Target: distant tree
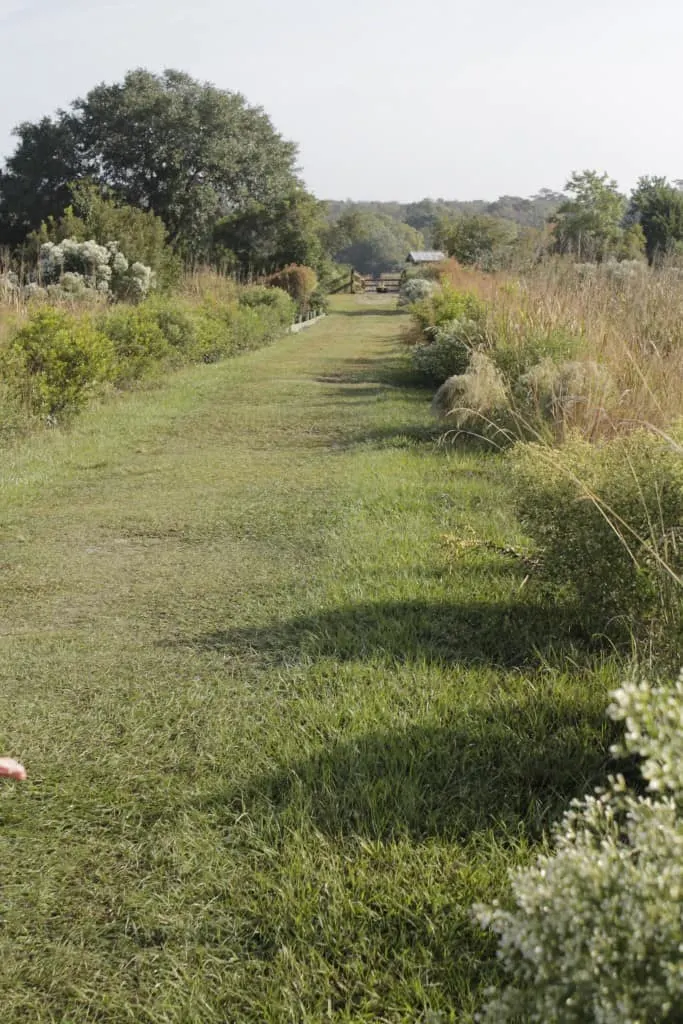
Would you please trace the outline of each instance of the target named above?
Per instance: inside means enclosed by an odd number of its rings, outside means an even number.
[[[646,238],[641,225],[638,223],[628,224],[623,228],[619,245],[616,251],[616,258],[619,260],[642,260],[646,253]]]
[[[650,263],[654,263],[675,251],[683,242],[683,192],[669,183],[665,177],[640,177],[638,184],[631,197],[629,212],[637,219],[644,236],[647,256]]]
[[[87,176],[126,204],[154,212],[163,219],[172,241],[186,255],[202,259],[210,249],[214,223],[220,218],[260,211],[265,221],[272,221],[273,209],[301,186],[295,172],[296,146],[282,139],[262,109],[248,106],[243,96],[202,83],[179,71],[167,71],[160,75],[139,69],[128,73],[122,83],[100,85],[72,104],[69,112],[59,111],[54,119],[18,126],[19,148],[9,160],[1,182],[3,223],[16,234],[37,229],[48,216],[59,217],[69,201],[68,182]]]
[[[509,221],[486,214],[475,214],[440,221],[435,230],[435,242],[439,248],[443,248],[458,261],[466,265],[475,265],[487,270],[494,270],[504,265],[509,259],[513,245],[518,236],[518,228]]]
[[[546,189],[532,198],[524,198],[506,195],[487,205],[485,212],[490,215],[512,221],[523,227],[534,228],[542,228],[547,220],[555,211],[566,197]]]
[[[386,215],[360,212],[351,209],[329,227],[326,236],[329,252],[337,262],[353,265],[357,271],[363,274],[377,274],[401,269],[404,265],[409,251],[424,248],[424,240],[421,234],[413,228]]]
[[[600,261],[617,253],[622,239],[622,223],[626,209],[626,198],[618,191],[617,183],[606,174],[601,175],[594,171],[574,172],[564,188],[571,196],[558,209],[553,219],[556,249],[560,252],[573,254],[578,260]]]

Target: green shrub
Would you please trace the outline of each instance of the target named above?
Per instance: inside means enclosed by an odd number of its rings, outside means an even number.
[[[196,358],[207,363],[215,362],[231,354],[235,349],[235,341],[232,328],[234,312],[239,308],[236,303],[218,303],[206,298],[196,310],[194,314],[196,335]]]
[[[145,311],[154,317],[168,344],[175,351],[182,354],[191,360],[196,355],[198,346],[197,318],[196,312],[187,301],[167,296],[161,297],[157,296],[147,301],[144,307]]]
[[[627,791],[623,778],[612,779],[608,789],[574,804],[554,833],[555,853],[540,858],[536,866],[513,875],[514,910],[478,907],[478,922],[500,935],[500,955],[509,983],[488,993],[489,1000],[481,1019],[493,1024],[522,1021],[532,1024],[588,1024],[678,1024],[683,1018],[683,814],[683,673],[676,685],[652,689],[644,684],[630,684],[615,693],[610,717],[626,723],[625,743],[613,753],[642,758],[641,769],[650,793],[644,798]]]
[[[432,340],[427,343],[414,346],[411,350],[411,360],[414,368],[428,383],[439,385],[452,375],[464,373],[469,365],[471,354],[475,349],[485,346],[486,340],[485,327],[480,321],[463,319],[446,322],[441,326],[429,330]]]
[[[680,628],[681,590],[675,578],[683,576],[683,453],[675,444],[644,431],[598,444],[574,440],[556,450],[540,445],[518,445],[513,452],[513,481],[517,510],[523,527],[535,542],[541,559],[543,582],[574,600],[578,618],[591,633],[604,634],[618,642],[634,636],[651,642],[666,633],[673,638]]]
[[[472,293],[460,291],[446,284],[444,287],[434,292],[432,296],[417,302],[413,305],[411,312],[422,330],[426,332],[431,328],[439,327],[450,321],[459,320],[473,321],[482,323],[486,321],[487,309],[485,303]]]
[[[159,368],[159,364],[171,354],[171,348],[158,322],[153,308],[145,306],[125,306],[121,305],[110,310],[98,320],[100,328],[113,343],[116,359],[115,384],[122,385],[144,377]]]
[[[522,320],[518,323],[513,325],[506,324],[501,330],[494,322],[491,356],[509,383],[513,385],[533,368],[546,360],[562,363],[576,360],[585,347],[583,339],[577,334],[558,328],[541,332],[533,329]]]
[[[11,390],[33,415],[52,417],[64,416],[75,412],[84,404],[93,387],[109,378],[114,362],[114,352],[110,340],[100,331],[96,329],[89,318],[77,316],[64,310],[48,308],[34,312],[27,323],[12,336],[3,358],[3,370]]]
[[[257,285],[244,288],[240,291],[238,301],[240,306],[244,307],[260,309],[264,307],[271,309],[275,314],[280,325],[284,327],[292,324],[296,317],[296,305],[290,296],[280,288]]]

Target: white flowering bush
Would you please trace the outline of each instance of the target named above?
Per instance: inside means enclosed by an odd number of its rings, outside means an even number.
[[[154,285],[154,276],[151,268],[139,262],[130,264],[116,241],[101,245],[92,240],[81,242],[68,238],[59,243],[47,242],[40,247],[38,275],[40,284],[46,285],[51,296],[87,297],[98,294],[115,299],[141,300],[147,296]]]
[[[436,282],[420,278],[412,278],[402,282],[399,292],[398,305],[401,306],[411,305],[415,302],[430,298],[438,287]]]
[[[533,1024],[678,1024],[683,1018],[683,672],[674,686],[653,688],[646,683],[632,682],[614,693],[610,716],[626,725],[624,742],[612,750],[617,756],[636,755],[642,758],[641,771],[647,783],[647,796],[630,793],[622,776],[610,780],[609,789],[574,803],[554,833],[555,853],[541,857],[535,867],[517,872],[512,881],[515,909],[507,912],[496,906],[476,908],[478,922],[500,935],[499,955],[510,980],[506,986],[490,992],[480,1020],[496,1024],[521,1020]]]

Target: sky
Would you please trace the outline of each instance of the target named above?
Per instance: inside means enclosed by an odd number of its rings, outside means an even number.
[[[13,151],[12,126],[54,112],[99,83],[120,80],[129,68],[143,67],[156,71],[174,67],[225,89],[243,93],[250,103],[264,107],[283,136],[300,144],[300,171],[308,187],[321,198],[415,201],[427,196],[451,199],[495,198],[501,194],[530,195],[544,187],[561,189],[571,171],[589,168],[608,171],[627,191],[642,173],[683,179],[683,146],[678,119],[682,86],[683,3],[673,0],[489,0],[295,0],[0,0],[0,159]]]

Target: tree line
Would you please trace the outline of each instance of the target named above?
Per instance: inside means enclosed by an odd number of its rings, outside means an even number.
[[[263,109],[249,105],[241,94],[196,81],[184,72],[170,70],[159,75],[140,69],[129,72],[121,83],[100,84],[65,110],[16,127],[17,146],[0,172],[0,245],[16,252],[22,260],[33,258],[40,242],[73,237],[109,241],[112,232],[125,235],[127,250],[162,274],[175,264],[208,264],[227,271],[243,270],[261,275],[291,264],[311,265],[323,279],[334,276],[333,262],[355,266],[363,274],[400,269],[410,249],[441,247],[461,262],[491,269],[534,261],[556,252],[584,261],[647,258],[651,263],[683,254],[683,195],[680,184],[660,177],[642,177],[630,196],[621,193],[612,178],[591,170],[573,174],[560,194],[547,188],[530,198],[503,196],[494,202],[424,199],[414,203],[318,201],[306,188],[297,169],[297,145],[281,137]]]

